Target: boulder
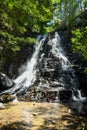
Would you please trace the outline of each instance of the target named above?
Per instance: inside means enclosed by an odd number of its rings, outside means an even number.
[[[13,101],[15,98],[15,96],[10,94],[4,94],[0,96],[0,101],[1,103],[5,103]]]
[[[14,83],[6,74],[2,73],[0,73],[0,89],[1,91],[4,90],[11,88],[14,84]]]

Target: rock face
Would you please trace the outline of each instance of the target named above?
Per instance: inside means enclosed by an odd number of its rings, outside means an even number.
[[[74,53],[72,51],[72,43],[70,41],[69,39],[68,44],[63,44],[63,45],[65,49],[64,50],[66,51],[66,55],[71,63],[72,65],[72,67],[76,76],[77,76],[79,89],[81,92],[82,96],[87,97],[87,73],[84,73],[84,71],[87,66],[87,62],[80,54]]]
[[[67,101],[71,100],[72,96],[72,91],[70,90],[63,90],[59,91],[59,92],[58,96],[61,101]]]
[[[58,79],[59,80],[61,79],[62,80],[61,77],[61,74],[63,77],[62,73],[63,75],[62,64],[61,60],[62,60],[60,56],[59,57],[57,53],[55,53],[56,49],[55,51],[56,48],[53,48],[53,44],[56,44],[51,42],[53,41],[49,40],[51,41],[47,40],[50,38],[48,37],[42,47],[42,51],[41,49],[40,54],[39,60],[40,58],[39,64],[40,72],[39,70],[40,74],[39,72],[39,77],[41,77],[48,81],[49,82],[51,83],[49,84],[53,84],[54,81],[55,83],[57,79],[57,84],[58,83]],[[63,88],[62,84],[63,85],[61,82],[63,81],[60,81],[59,81],[60,83],[60,85],[59,83],[58,86],[62,86]],[[58,78],[59,76],[60,78]]]
[[[38,99],[40,102],[40,100],[47,101],[51,100],[51,99],[55,101],[58,100],[62,100],[67,101],[72,98],[72,95],[73,87],[77,87],[76,84],[76,77],[74,77],[74,74],[70,64],[67,58],[66,58],[62,48],[62,44],[60,43],[60,39],[58,35],[56,37],[54,34],[50,34],[45,40],[42,45],[40,50],[39,55],[37,67],[37,78],[35,83],[34,84],[34,89],[33,87],[29,88],[30,93],[25,94],[25,97],[27,97],[27,99],[34,100],[34,101]],[[27,94],[29,95],[29,99],[28,98]],[[64,94],[64,99],[63,97]],[[58,94],[59,92],[59,96]],[[62,90],[64,91],[61,91]]]
[[[13,81],[4,74],[2,73],[0,73],[0,91],[5,90],[10,88],[14,85]]]

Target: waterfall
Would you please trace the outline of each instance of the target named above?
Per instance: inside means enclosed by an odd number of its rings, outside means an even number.
[[[43,43],[48,45],[44,46],[46,47],[42,46],[43,50],[41,54],[40,60],[41,68],[42,73],[39,78],[41,79],[39,84],[38,85],[40,90],[42,88],[40,87],[44,87],[50,91],[58,91],[58,93],[62,90],[69,90],[68,92],[72,91],[72,99],[76,101],[78,100],[82,101],[86,99],[85,98],[81,96],[81,93],[79,89],[78,91],[78,83],[77,78],[74,73],[74,71],[71,66],[71,64],[68,59],[65,55],[63,48],[61,44],[61,40],[60,37],[56,31],[55,34],[55,35],[51,38],[45,43]],[[50,68],[49,70],[49,66],[51,66]],[[45,79],[45,80],[43,79],[44,77]],[[49,76],[46,75],[48,74]],[[51,86],[53,85],[54,87]],[[56,62],[57,60],[57,64]],[[58,71],[57,69],[58,67]],[[55,76],[55,80],[54,78]],[[57,95],[58,97],[58,94]]]
[[[37,67],[37,63],[39,51],[43,42],[45,39],[44,37],[38,44],[37,42],[37,45],[35,47],[35,51],[31,59],[27,61],[28,62],[24,65],[23,69],[24,67],[25,69],[14,81],[15,84],[13,88],[10,89],[5,91],[5,93],[8,92],[9,94],[9,92],[13,94],[16,92],[18,93],[24,91],[28,89],[28,87],[29,87],[35,82],[36,78]],[[38,39],[39,41],[39,38]]]
[[[37,46],[36,44],[34,55],[33,53],[33,55],[31,59],[27,61],[26,65],[22,68],[26,68],[25,69],[14,81],[15,85],[11,88],[10,89],[5,91],[5,92],[9,92],[13,94],[16,94],[24,91],[24,92],[31,87],[32,89],[32,85],[35,84],[36,88],[43,89],[47,88],[48,91],[52,90],[52,89],[57,91],[59,93],[60,90],[68,90],[72,91],[72,99],[75,100],[84,100],[84,99],[81,95],[80,90],[78,90],[78,84],[76,76],[74,75],[74,71],[71,66],[71,64],[68,59],[65,55],[63,48],[61,45],[61,41],[60,37],[56,31],[55,34],[56,35],[50,36],[53,38],[49,38],[49,36],[45,36],[41,41],[39,36],[40,43],[39,41]],[[35,81],[38,81],[38,83],[36,86]],[[38,72],[38,76],[37,74]],[[58,97],[58,94],[57,95]]]
[[[71,66],[72,66],[70,62],[66,56],[65,57],[64,51],[61,45],[61,41],[60,37],[56,31],[55,36],[55,38],[50,42],[53,43],[52,48],[52,53],[61,60],[61,64],[63,72],[63,74],[67,76],[69,81],[68,81],[70,86],[69,89],[72,90],[72,99],[75,101],[83,101],[87,98],[81,96],[81,93],[79,89],[78,91],[78,83],[77,78],[74,73],[74,71]],[[62,80],[63,86],[64,88],[65,85],[65,79]],[[75,94],[76,93],[78,94]]]

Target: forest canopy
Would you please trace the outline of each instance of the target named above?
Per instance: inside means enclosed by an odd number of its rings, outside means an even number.
[[[84,12],[87,8],[87,0],[0,0],[0,46],[1,54],[0,52],[1,58],[1,59],[5,59],[2,57],[6,57],[10,55],[15,55],[16,52],[20,50],[21,46],[22,46],[26,44],[35,43],[36,41],[35,37],[37,33],[38,34],[44,34],[57,29],[62,26],[72,27],[73,28],[76,23],[74,21],[78,15],[80,15],[81,12]],[[80,52],[85,53],[85,55],[87,55],[86,52],[83,51],[85,48],[85,43],[84,45],[79,43],[81,46],[77,47],[77,45],[79,38],[77,35],[79,35],[80,37],[80,32],[84,31],[84,29],[76,33],[74,28],[73,34],[75,31],[75,35],[76,35],[78,39],[72,39],[73,43],[74,49],[75,50],[79,51],[78,47],[79,48],[83,46],[83,50]],[[86,41],[85,39],[84,43]],[[82,34],[81,37],[82,39]]]

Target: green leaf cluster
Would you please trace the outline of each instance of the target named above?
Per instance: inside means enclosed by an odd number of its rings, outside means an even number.
[[[52,11],[51,13],[52,6],[52,2],[51,4],[50,0],[46,1],[47,0],[41,1],[43,0],[24,0],[26,1],[22,0],[5,0],[2,2],[1,3],[4,7],[4,9],[2,9],[1,19],[4,18],[2,21],[3,26],[13,31],[15,31],[15,34],[20,33],[18,34],[23,33],[24,33],[29,30],[26,29],[29,29],[33,31],[34,33],[34,31],[39,32],[42,28],[41,24],[43,24],[45,22],[49,21],[53,16]],[[9,25],[11,26],[8,26]]]
[[[49,1],[45,0],[25,0],[0,0],[0,47],[3,48],[0,53],[1,60],[4,59],[13,57],[23,46],[28,44],[35,43],[36,43],[36,40],[34,34],[37,33],[43,33],[43,31],[46,31],[45,27],[48,21],[50,21],[50,18],[51,20],[53,16],[52,9],[53,8],[52,1],[48,0]]]
[[[78,52],[79,53],[87,60],[87,27],[79,29],[77,29],[72,31],[72,33],[74,36],[72,39],[73,46],[72,46],[74,51]]]
[[[72,47],[74,52],[79,54],[83,56],[83,60],[86,60],[87,62],[87,27],[85,27],[83,28],[77,29],[72,31],[73,36],[72,41]],[[85,73],[87,73],[87,66],[84,70]]]
[[[7,33],[9,32],[5,32],[1,30],[0,31],[0,38],[1,36],[0,44],[4,49],[8,49],[13,51],[14,52],[19,51],[22,43],[24,45],[25,44],[36,43],[36,39],[35,38],[27,37],[28,38],[20,37],[15,37],[14,35]]]
[[[64,27],[67,26],[72,23],[73,20],[78,14],[86,9],[87,5],[87,1],[85,0],[43,0],[0,0],[0,47],[4,48],[3,49],[0,54],[1,58],[5,57],[7,55],[15,55],[15,53],[19,51],[21,47],[32,42],[34,43],[37,41],[34,39],[35,35],[36,34],[42,34],[55,30],[62,25],[63,26],[64,24]],[[78,35],[78,39],[81,39],[83,31],[75,31],[80,34],[76,34],[74,35]],[[85,45],[83,46],[82,44],[83,50],[84,51],[86,50]],[[73,40],[77,43],[79,43],[79,40],[77,41],[76,42],[74,38]],[[86,52],[82,53],[82,54],[86,55]],[[79,51],[81,47],[78,46]]]

